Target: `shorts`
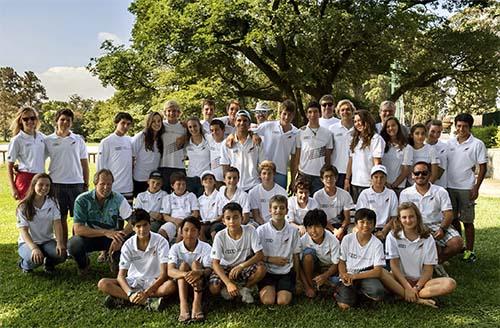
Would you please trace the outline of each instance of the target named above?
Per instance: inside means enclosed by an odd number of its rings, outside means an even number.
[[[170,243],[174,243],[177,232],[177,227],[174,223],[170,222],[166,222],[159,228],[158,232],[161,230],[165,231],[166,235],[167,233],[168,240]]]
[[[471,190],[463,190],[448,188],[448,192],[451,200],[454,215],[454,219],[457,219],[465,223],[473,223],[475,218],[475,202],[470,199]]]
[[[313,257],[314,261],[314,267],[313,272],[316,273],[322,273],[327,271],[333,263],[331,264],[326,264],[321,262],[318,257],[315,249],[308,247],[307,247],[303,249],[302,258],[306,255],[310,255]],[[338,276],[333,275],[328,278],[328,280],[331,286],[333,286],[337,285],[339,280]]]
[[[350,193],[352,197],[354,203],[357,203],[357,201],[362,191],[371,187],[365,187],[361,186],[351,185],[350,188]]]
[[[74,214],[74,206],[75,200],[83,191],[84,187],[84,183],[76,184],[64,184],[54,183],[53,185],[56,199],[57,199],[59,206],[61,215],[64,219],[69,214],[72,218]]]
[[[136,278],[126,277],[126,279],[127,283],[132,290],[134,292],[146,290],[148,288],[154,283],[156,279],[150,278]]]
[[[250,266],[243,269],[240,274],[237,278],[235,282],[238,283],[246,284],[246,283],[251,276],[256,272],[259,264],[254,264]],[[219,285],[223,283],[220,277],[213,271],[209,279],[209,284],[214,285]],[[225,266],[224,271],[227,276],[229,276],[229,273],[233,267],[226,267]]]
[[[25,197],[29,189],[32,180],[35,174],[35,173],[26,172],[18,171],[15,175],[15,182],[14,180],[15,187],[18,193],[18,199],[21,200]]]
[[[346,304],[350,306],[354,306],[357,302],[359,295],[363,295],[373,300],[377,301],[381,301],[384,297],[386,292],[384,287],[379,279],[373,278],[365,278],[367,279],[355,280],[353,285],[347,286],[343,283],[339,284],[335,297],[337,302]]]
[[[445,234],[444,235],[442,239],[435,239],[436,244],[441,247],[446,247],[447,242],[453,238],[456,237],[461,237],[457,230],[456,230],[450,225],[447,229],[443,229]],[[424,224],[432,231],[430,232],[434,233],[439,230],[440,226],[440,223],[432,223],[428,224]]]
[[[267,286],[271,286],[275,287],[276,292],[283,291],[287,291],[291,293],[295,293],[296,281],[296,274],[294,270],[290,270],[290,272],[283,274],[274,274],[267,272],[265,276],[258,284],[259,290]]]

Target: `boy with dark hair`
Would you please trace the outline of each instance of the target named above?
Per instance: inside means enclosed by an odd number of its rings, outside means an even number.
[[[347,235],[342,239],[339,267],[339,274],[342,282],[339,286],[336,296],[337,303],[340,309],[346,310],[355,305],[359,294],[361,294],[374,301],[382,301],[385,294],[385,290],[379,278],[385,265],[385,258],[383,245],[381,241],[372,234],[374,228],[376,223],[376,216],[375,212],[369,209],[363,208],[356,211],[355,218],[355,222],[357,231]]]
[[[97,170],[104,168],[108,169],[112,172],[115,179],[113,186],[113,191],[118,192],[124,196],[130,204],[132,202],[133,196],[132,157],[133,159],[132,148],[132,138],[126,135],[133,124],[133,119],[131,115],[125,112],[118,112],[114,119],[115,127],[115,131],[107,137],[101,140],[98,151]]]
[[[163,184],[163,178],[161,172],[157,171],[150,172],[149,178],[147,182],[149,188],[144,192],[139,193],[136,198],[134,204],[134,209],[142,209],[149,213],[151,220],[151,231],[157,232],[164,223],[163,217],[161,213],[161,208],[162,200],[168,195],[165,191],[161,189]]]
[[[116,279],[106,278],[101,279],[98,284],[98,288],[107,295],[104,305],[109,308],[116,308],[127,304],[148,305],[150,309],[161,310],[166,306],[163,297],[175,293],[176,289],[175,285],[172,280],[168,280],[168,274],[167,267],[169,247],[168,242],[159,235],[150,231],[150,218],[148,213],[141,209],[137,209],[130,218],[129,222],[133,227],[135,234],[126,241],[122,247],[120,260],[118,277]]]
[[[298,178],[295,182],[295,184],[293,188],[295,195],[289,198],[288,199],[288,222],[293,226],[299,230],[300,236],[303,236],[306,232],[303,222],[305,216],[308,211],[314,209],[318,208],[318,204],[310,195],[310,186],[307,180],[302,178]]]
[[[221,149],[223,144],[224,138],[224,132],[225,126],[223,122],[219,119],[215,119],[211,121],[209,128],[210,134],[211,135],[207,135],[207,140],[209,144],[210,150],[210,170],[214,173],[216,181],[220,183],[224,180],[223,169],[222,165],[220,164],[221,156]]]
[[[214,271],[210,278],[209,287],[212,294],[216,295],[220,293],[224,299],[233,299],[234,297],[241,296],[244,303],[253,303],[254,300],[250,289],[264,278],[266,271],[265,267],[262,263],[263,257],[262,246],[259,238],[254,228],[249,225],[241,225],[242,221],[242,208],[239,204],[230,202],[223,207],[223,222],[226,228],[215,235],[211,256],[212,258],[212,266]],[[239,287],[237,283],[243,284],[243,287]]]
[[[328,219],[327,229],[334,233],[340,241],[346,233],[347,227],[350,223],[350,210],[355,207],[351,195],[343,189],[337,187],[336,183],[338,176],[338,172],[336,168],[330,164],[322,165],[320,172],[321,183],[325,186],[312,195],[318,204],[320,209],[324,210]]]
[[[479,194],[479,189],[485,176],[488,162],[486,148],[483,142],[472,135],[471,131],[474,121],[473,117],[469,114],[462,113],[455,117],[456,138],[452,138],[448,141],[447,156],[448,161],[447,176],[448,191],[452,202],[454,219],[453,224],[456,229],[461,232],[461,221],[464,225],[466,245],[463,260],[471,263],[475,261],[477,257],[474,251],[475,231],[474,223],[475,215],[475,202]],[[474,170],[470,170],[477,165],[479,166],[479,171],[476,178]]]
[[[340,244],[338,240],[330,231],[326,230],[327,222],[327,217],[324,211],[320,209],[316,209],[308,211],[304,218],[304,223],[307,233],[301,237],[302,259],[302,267],[303,273],[301,277],[306,297],[313,298],[317,295],[315,290],[319,290],[322,285],[329,284],[334,284],[336,279],[333,277],[338,271],[338,267],[340,252]]]
[[[199,218],[199,206],[198,201],[195,195],[186,189],[187,180],[186,175],[182,172],[173,172],[170,177],[171,189],[172,187],[172,193],[163,198],[160,212],[163,216],[163,219],[166,223],[161,226],[159,232],[160,234],[169,240],[169,242],[173,242],[178,228],[184,218],[191,215]]]
[[[281,305],[287,305],[291,302],[296,283],[296,275],[300,273],[299,259],[300,249],[300,239],[298,231],[286,222],[285,218],[287,213],[287,197],[282,195],[274,195],[269,201],[269,211],[271,215],[270,221],[258,227],[257,232],[263,247],[264,261],[266,265],[267,273],[263,280],[259,281],[260,297],[262,303],[268,305],[276,304]]]

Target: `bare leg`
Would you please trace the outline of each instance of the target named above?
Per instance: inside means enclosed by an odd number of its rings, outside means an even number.
[[[307,254],[303,256],[302,265],[304,279],[303,277],[302,281],[304,284],[305,293],[307,297],[311,298],[315,297],[315,292],[313,287],[313,283],[314,265],[314,258],[311,254]]]
[[[184,280],[186,279],[180,278],[182,279],[177,279],[178,288],[180,303],[180,317],[188,317],[190,312],[189,310],[188,297],[188,290],[189,284]],[[184,262],[182,262],[179,268],[180,271],[186,272],[190,271],[190,269],[189,265]]]
[[[402,298],[404,301],[405,297],[405,290],[403,286],[397,281],[391,273],[384,269],[383,269],[379,279],[380,279],[382,283],[388,290]],[[416,302],[416,303],[433,307],[435,307],[435,301],[431,299],[427,299],[423,297],[421,298],[419,297]]]
[[[193,286],[194,294],[192,308],[192,317],[196,317],[198,313],[202,313],[202,300],[203,292],[202,294],[203,282],[203,277],[201,277],[196,286]],[[192,270],[201,270],[203,269],[202,265],[198,261],[194,261],[191,266]]]
[[[124,290],[121,287],[116,279],[106,278],[102,278],[98,283],[98,289],[104,293],[111,296],[126,300],[128,300],[128,297]]]
[[[473,251],[474,247],[475,235],[475,228],[473,223],[464,223],[464,227],[466,243],[466,249],[472,251]]]
[[[439,263],[441,263],[460,253],[463,248],[463,240],[462,238],[457,236],[458,237],[454,237],[447,242],[446,247],[440,247],[439,251]]]
[[[456,283],[454,279],[445,277],[440,277],[442,278],[437,278],[429,280],[422,289],[419,293],[419,297],[425,298],[429,298],[446,295],[452,293],[456,287]]]
[[[266,269],[264,265],[263,264],[259,264],[258,263],[256,272],[253,273],[249,278],[245,286],[246,287],[251,288],[264,278],[266,273]]]
[[[276,292],[274,286],[268,285],[269,286],[264,286],[259,292],[260,299],[263,305],[271,305],[275,304],[276,296]]]
[[[284,290],[282,290],[277,293],[277,304],[280,305],[289,305],[292,299],[292,293],[288,291]]]

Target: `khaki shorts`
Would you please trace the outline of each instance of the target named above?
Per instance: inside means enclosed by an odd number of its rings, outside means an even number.
[[[457,219],[465,223],[473,223],[475,218],[475,201],[470,200],[470,190],[466,190],[454,189],[448,188],[448,192],[450,197],[453,209],[454,219]]]

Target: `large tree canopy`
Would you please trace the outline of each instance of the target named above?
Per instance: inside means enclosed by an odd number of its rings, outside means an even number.
[[[499,64],[498,5],[495,1],[395,1],[372,0],[344,1],[214,0],[187,1],[183,0],[135,0],[129,8],[136,17],[130,49],[108,43],[102,44],[106,55],[92,60],[90,68],[104,83],[113,85],[124,99],[148,105],[155,104],[165,97],[187,90],[194,90],[191,96],[201,98],[211,92],[216,97],[231,96],[279,101],[289,97],[301,105],[307,99],[318,99],[322,94],[332,93],[338,97],[348,97],[369,106],[375,100],[369,86],[393,78],[397,85],[383,97],[394,100],[419,88],[431,87],[442,81],[459,81],[465,87],[478,87],[478,80],[484,80],[498,89]],[[437,6],[445,7],[453,12],[449,19],[436,14]]]

